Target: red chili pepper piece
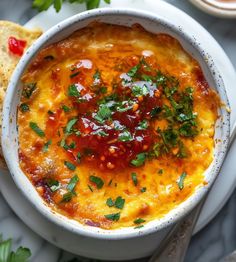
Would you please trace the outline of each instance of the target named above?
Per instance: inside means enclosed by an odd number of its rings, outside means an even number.
[[[17,39],[16,38],[11,36],[10,38],[9,36],[8,43],[8,47],[10,52],[16,55],[21,56],[23,55],[25,47],[26,47],[27,42],[25,40],[21,40]]]

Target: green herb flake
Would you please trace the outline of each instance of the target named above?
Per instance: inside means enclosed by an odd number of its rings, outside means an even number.
[[[76,72],[70,75],[70,77],[71,79],[75,77],[80,74],[80,72]]]
[[[22,91],[22,96],[28,99],[32,96],[33,92],[35,91],[37,87],[37,83],[27,83],[29,84],[25,84]]]
[[[44,153],[48,152],[49,147],[52,143],[52,142],[51,138],[49,141],[45,143],[42,149],[43,154]]]
[[[60,187],[61,186],[59,182],[59,181],[49,178],[50,179],[47,179],[46,183],[48,187],[49,187],[52,192],[53,192],[57,191]]]
[[[90,176],[89,178],[90,182],[95,183],[97,188],[97,189],[101,189],[103,187],[104,183],[104,182],[100,177],[94,176]]]
[[[30,110],[29,105],[25,103],[20,104],[20,108],[19,106],[21,112],[25,113],[26,112]]]
[[[136,159],[133,159],[131,162],[131,164],[137,167],[138,167],[143,165],[146,159],[147,155],[147,153],[143,153],[145,152],[138,154],[136,155]]]
[[[153,108],[150,113],[151,117],[153,118],[157,116],[161,113],[162,110],[161,107],[157,106],[158,107]]]
[[[131,172],[131,177],[133,182],[136,187],[138,183],[137,174],[133,172],[132,174]]]
[[[92,192],[93,192],[93,188],[89,185],[88,186],[89,190]]]
[[[97,69],[93,76],[93,78],[95,81],[99,81],[101,78],[101,74],[99,70]]]
[[[71,111],[71,108],[67,107],[69,106],[63,105],[61,107],[65,113],[67,113]]]
[[[139,130],[144,130],[148,128],[149,124],[147,120],[145,119],[142,121],[141,121],[136,129]]]
[[[147,221],[141,218],[138,218],[134,220],[134,223],[137,224],[141,224]]]
[[[177,183],[180,190],[183,190],[184,186],[184,181],[187,175],[187,173],[185,172],[183,172],[180,177]]]
[[[80,97],[80,93],[77,88],[76,84],[73,84],[69,86],[68,91],[68,96],[79,97]]]
[[[66,161],[64,161],[65,166],[69,169],[73,171],[76,169],[76,166],[70,162]]]
[[[112,198],[108,198],[106,202],[106,205],[109,207],[113,207],[114,206],[114,202],[113,202]]]
[[[128,130],[125,130],[118,135],[118,140],[124,142],[128,142],[133,140],[133,138],[131,134]]]
[[[74,192],[74,190],[76,186],[79,181],[79,179],[77,175],[74,175],[70,180],[69,184],[67,186],[68,191],[73,192]]]
[[[112,112],[108,106],[104,104],[101,104],[99,107],[99,109],[95,115],[94,114],[94,119],[96,120],[100,123],[104,123],[104,121],[110,118],[112,114]]]
[[[68,122],[66,127],[65,130],[65,131],[67,134],[71,132],[73,127],[76,123],[78,120],[77,118],[74,118],[72,119]]]
[[[143,225],[139,225],[139,226],[134,227],[134,229],[139,229],[145,227]]]
[[[131,68],[127,74],[128,76],[133,77],[135,76],[140,68],[140,64],[137,64],[137,65]]]
[[[105,218],[109,219],[107,220],[118,221],[120,218],[120,213],[113,213],[115,214],[111,214],[105,215]]]
[[[144,84],[143,86],[134,85],[132,88],[132,94],[136,97],[142,96],[146,96],[149,92],[149,90],[147,86],[147,85]]]
[[[77,155],[77,161],[79,164],[81,160],[81,156],[82,157],[80,152],[78,152]]]
[[[63,195],[61,202],[67,202],[71,201],[71,200],[73,197],[73,193],[72,192],[68,192],[64,194]]]
[[[163,172],[163,169],[159,169],[158,172],[158,174],[163,174],[164,170]]]
[[[116,208],[121,209],[123,209],[125,203],[125,199],[124,199],[120,196],[119,195],[116,199],[114,204]]]
[[[45,134],[43,130],[37,125],[38,124],[34,122],[30,122],[29,125],[30,127],[38,136],[43,137],[45,136]]]
[[[146,192],[146,187],[142,187],[140,190],[141,194],[142,193]]]

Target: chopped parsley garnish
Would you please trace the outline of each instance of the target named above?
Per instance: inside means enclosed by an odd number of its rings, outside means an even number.
[[[49,187],[52,192],[54,192],[58,190],[61,186],[59,182],[60,181],[58,181],[50,178],[46,180],[46,183],[48,187]]]
[[[180,177],[178,181],[177,182],[178,186],[180,190],[183,190],[184,186],[184,181],[187,175],[187,173],[185,172],[183,172]]]
[[[69,86],[68,91],[68,96],[79,97],[80,97],[80,93],[77,88],[76,84],[73,84]]]
[[[60,107],[64,110],[63,111],[67,113],[71,111],[71,108],[67,107],[69,106],[63,105]]]
[[[125,203],[125,199],[124,199],[120,196],[118,196],[115,201],[114,206],[119,209],[123,209]]]
[[[89,185],[88,186],[89,190],[92,192],[93,192],[93,188]]]
[[[22,91],[22,96],[28,99],[32,96],[33,92],[35,91],[37,87],[37,83],[27,83],[29,84],[25,84]]]
[[[114,206],[114,202],[113,202],[112,198],[108,198],[106,202],[106,205],[109,207],[113,207]]]
[[[68,202],[72,199],[74,194],[72,192],[68,192],[64,194],[63,195],[61,202]]]
[[[99,70],[97,69],[94,75],[93,74],[93,78],[95,81],[99,81],[101,78],[101,74]]]
[[[132,88],[132,94],[136,97],[142,96],[146,96],[149,92],[149,91],[148,87],[144,84],[143,86],[134,85]]]
[[[52,142],[51,138],[49,141],[45,143],[42,149],[43,152],[46,153],[48,151],[49,147],[52,143]]]
[[[158,174],[163,174],[163,169],[159,169],[158,172]]]
[[[90,176],[89,178],[90,182],[94,183],[95,184],[96,184],[97,189],[101,189],[103,187],[104,183],[104,182],[100,177],[94,176]]]
[[[76,72],[72,74],[71,73],[70,78],[73,78],[80,74],[80,72]]]
[[[142,187],[140,190],[141,193],[142,191],[142,193],[146,192],[146,187]]]
[[[80,152],[78,152],[77,155],[77,161],[79,164],[81,160],[81,156],[82,157]]]
[[[76,186],[79,181],[79,179],[77,175],[74,175],[71,179],[68,185],[67,186],[68,191],[72,192],[73,193]]]
[[[30,110],[29,105],[25,103],[21,103],[23,104],[20,104],[20,111],[24,113]]]
[[[43,130],[37,125],[38,124],[34,122],[30,122],[29,125],[30,127],[38,136],[43,137],[45,136],[45,134]]]
[[[143,130],[147,129],[149,124],[147,120],[144,119],[142,122],[140,122],[137,128],[137,130]]]
[[[127,74],[129,77],[134,77],[137,73],[140,68],[140,64],[137,64],[137,65],[131,68]]]
[[[154,108],[153,108],[150,113],[151,117],[153,118],[157,116],[161,113],[162,109],[162,108],[158,106]]]
[[[135,229],[139,229],[145,226],[141,225],[140,225],[133,228]]]
[[[107,218],[108,220],[117,221],[120,219],[120,213],[116,213],[112,214],[104,215],[106,219]]]
[[[124,130],[123,132],[119,133],[118,138],[119,141],[126,142],[134,140],[133,139],[132,135],[131,134],[128,130]]]
[[[68,122],[66,127],[65,130],[66,133],[70,133],[71,132],[73,127],[76,123],[78,120],[77,118],[74,118],[72,119]]]
[[[146,159],[147,155],[147,153],[143,153],[145,152],[138,154],[136,155],[136,159],[133,159],[131,162],[131,164],[137,167],[138,167],[143,165]]]
[[[69,169],[73,171],[76,169],[76,166],[70,162],[68,161],[64,161],[65,166]]]
[[[137,174],[133,172],[132,174],[131,172],[131,177],[133,182],[136,187],[138,183]]]
[[[101,104],[99,107],[99,109],[95,115],[94,114],[94,119],[96,120],[100,123],[104,123],[104,121],[110,118],[112,114],[112,112],[108,106],[104,104]]]
[[[107,135],[109,134],[104,131],[100,129],[97,130],[92,132],[91,134],[97,135],[103,137],[109,136]]]
[[[135,225],[136,224],[140,224],[145,222],[147,221],[141,218],[138,218],[134,220]]]

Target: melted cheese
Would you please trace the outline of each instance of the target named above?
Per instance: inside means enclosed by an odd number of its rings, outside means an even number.
[[[177,40],[168,35],[161,34],[155,35],[147,32],[137,25],[131,28],[101,24],[94,24],[76,32],[71,36],[61,42],[51,45],[40,52],[22,78],[23,83],[37,82],[37,88],[29,99],[22,97],[22,102],[27,103],[31,111],[18,113],[20,156],[20,164],[22,169],[51,208],[82,223],[98,226],[107,229],[135,226],[134,219],[141,218],[147,222],[163,216],[193,194],[196,189],[204,185],[204,172],[212,162],[214,145],[214,129],[219,102],[217,95],[208,87],[198,63],[190,55],[186,53]],[[191,139],[184,137],[183,141],[189,152],[187,158],[179,159],[168,154],[153,160],[147,161],[140,167],[129,167],[117,170],[101,169],[82,160],[73,171],[68,169],[64,164],[65,160],[71,161],[65,149],[59,146],[63,134],[58,135],[58,129],[67,125],[68,119],[74,116],[73,112],[66,113],[60,110],[60,117],[55,125],[51,128],[47,128],[47,122],[50,117],[48,111],[56,112],[64,104],[72,108],[72,104],[67,92],[72,80],[70,76],[73,72],[71,68],[75,66],[85,74],[82,85],[90,86],[93,80],[94,69],[99,68],[103,81],[106,85],[108,94],[112,92],[114,79],[120,78],[121,72],[115,67],[128,57],[134,58],[144,56],[147,61],[155,61],[155,65],[163,72],[175,77],[179,80],[181,90],[190,85],[194,90],[194,110],[197,114],[199,134]],[[67,186],[74,174],[79,177],[79,181],[76,185],[75,193],[69,202],[62,202],[63,195],[68,192]],[[108,198],[116,199],[120,195],[125,201],[123,209],[107,206],[106,202]],[[49,177],[60,182],[60,188],[53,193],[42,181]],[[36,122],[45,133],[45,137],[39,137],[29,126],[29,122]],[[89,179],[92,174],[104,180],[104,186],[99,189]],[[187,175],[184,181],[184,187],[181,191],[177,182],[184,171]],[[110,221],[104,215],[120,213],[120,219],[116,221]],[[161,120],[154,123],[155,127],[167,127],[167,120]],[[53,140],[47,152],[43,152],[42,148],[49,139]],[[136,186],[132,179],[132,171],[137,174],[138,182]],[[55,59],[49,59],[51,55]],[[163,170],[162,174],[159,170]]]

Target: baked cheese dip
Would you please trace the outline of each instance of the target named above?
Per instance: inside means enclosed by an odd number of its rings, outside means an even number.
[[[204,172],[209,166],[213,159],[215,122],[218,116],[217,112],[220,105],[218,95],[209,86],[198,63],[186,52],[175,38],[165,34],[153,34],[146,31],[139,25],[126,27],[95,22],[74,33],[66,39],[45,48],[38,54],[22,77],[23,87],[18,113],[19,151],[20,166],[41,196],[52,209],[83,224],[108,229],[116,229],[124,227],[132,227],[139,228],[149,221],[162,217],[193,194],[196,189],[205,185]]]

